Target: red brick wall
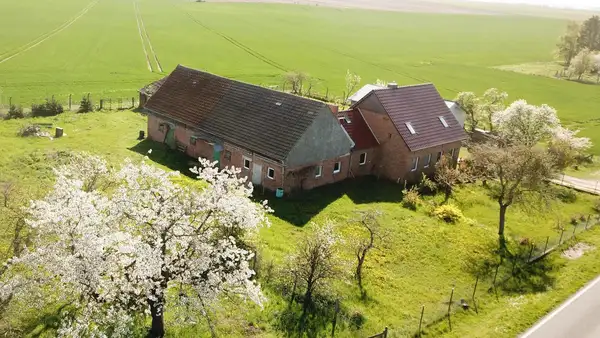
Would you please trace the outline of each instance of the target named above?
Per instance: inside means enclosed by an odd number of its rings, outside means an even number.
[[[321,177],[315,177],[315,170],[310,168],[303,181],[302,177],[288,175],[292,171],[296,171],[303,168],[287,168],[286,180],[284,190],[288,192],[296,188],[300,188],[300,184],[302,183],[302,189],[309,190],[316,187],[341,181],[348,178],[350,166],[350,154],[342,157],[328,160],[310,165],[311,168],[318,166],[322,166]],[[337,161],[341,162],[341,171],[338,173],[333,173],[334,166]]]
[[[252,170],[255,165],[262,165],[261,176],[262,186],[266,189],[271,190],[275,190],[284,186],[284,169],[281,164],[231,144],[225,142],[224,149],[221,154],[221,167],[233,167],[242,169],[240,175],[247,178],[248,182],[252,181]],[[244,168],[244,157],[249,158],[251,161],[249,170]],[[268,169],[270,168],[274,169],[274,176],[272,179],[268,177]],[[229,155],[230,159],[227,158]]]
[[[450,152],[454,147],[456,160],[462,142],[458,142],[430,148],[411,153],[407,146],[390,119],[386,114],[379,114],[365,109],[361,109],[364,117],[367,122],[380,143],[379,153],[376,164],[373,169],[375,174],[394,181],[401,181],[416,182],[420,180],[422,171],[431,176],[434,172],[436,156],[438,152]],[[427,169],[422,158],[428,154],[432,154],[432,161]],[[419,156],[419,163],[416,171],[412,171],[412,159]]]
[[[378,148],[371,148],[369,149],[357,150],[353,151],[350,161],[351,161],[350,165],[351,173],[349,173],[349,177],[357,177],[361,176],[370,175],[374,173],[376,169],[376,165],[378,162]],[[360,164],[360,158],[362,153],[366,153],[366,164]]]

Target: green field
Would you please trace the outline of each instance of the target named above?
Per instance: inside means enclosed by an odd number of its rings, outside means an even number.
[[[537,104],[546,103],[556,107],[564,121],[584,130],[583,134],[595,139],[594,153],[600,153],[600,123],[597,114],[600,103],[600,87],[500,70],[492,67],[550,61],[554,43],[566,24],[566,20],[530,16],[492,15],[460,15],[392,12],[293,5],[261,4],[199,3],[180,0],[142,0],[138,1],[104,0],[84,2],[72,0],[24,1],[0,3],[4,19],[0,23],[0,98],[5,105],[12,96],[12,101],[26,106],[52,95],[66,103],[69,93],[78,98],[89,91],[96,98],[131,98],[143,85],[164,75],[179,64],[262,85],[281,85],[283,73],[292,69],[308,73],[316,80],[314,91],[342,97],[345,72],[349,69],[361,75],[365,84],[379,79],[407,84],[433,82],[445,97],[453,98],[458,91],[482,91],[490,87],[498,87],[508,92],[511,99],[523,98]],[[154,72],[149,72],[144,49],[148,52]],[[163,74],[158,71],[152,49],[162,66]],[[137,18],[142,18],[142,39]],[[1,61],[14,53],[12,59]]]
[[[455,286],[455,300],[469,299],[476,278],[475,267],[494,257],[492,250],[496,247],[497,205],[480,185],[470,185],[457,190],[451,202],[457,205],[471,221],[448,225],[429,216],[427,205],[433,201],[441,202],[444,196],[429,196],[416,212],[401,207],[401,186],[369,179],[347,182],[319,189],[295,199],[276,200],[271,194],[266,196],[275,211],[271,218],[272,226],[260,231],[260,281],[269,300],[263,311],[238,301],[224,301],[214,308],[213,319],[217,330],[222,337],[277,337],[283,335],[282,318],[288,306],[288,295],[281,292],[279,279],[286,276],[285,259],[294,249],[294,244],[312,228],[311,222],[333,222],[345,241],[340,264],[344,272],[332,285],[329,295],[341,300],[342,308],[337,337],[367,337],[389,326],[392,337],[409,337],[417,330],[421,306],[425,306],[425,330],[430,336],[447,335],[451,337],[513,337],[599,272],[598,250],[572,263],[556,254],[538,265],[539,270],[524,270],[521,279],[500,287],[498,300],[486,290],[491,286],[491,276],[482,276],[477,294],[480,313],[463,312],[455,302],[454,331],[449,331],[444,321],[432,324],[445,313],[450,289]],[[0,121],[0,148],[5,151],[0,159],[0,182],[13,181],[25,199],[36,198],[45,193],[52,185],[52,168],[62,156],[73,151],[87,151],[104,156],[115,165],[125,158],[139,158],[153,148],[150,160],[163,167],[184,170],[188,159],[167,150],[159,143],[137,140],[137,132],[146,126],[146,117],[134,112],[122,111],[84,114],[66,113],[56,117]],[[573,228],[568,222],[572,216],[593,213],[592,206],[598,198],[582,194],[575,194],[576,201],[566,202],[556,199],[542,209],[510,207],[507,220],[507,235],[516,241],[526,237],[535,242],[540,249],[548,235],[552,243],[558,241],[557,220],[571,232]],[[365,268],[365,287],[368,297],[363,299],[351,275],[353,263],[352,240],[358,234],[357,229],[349,224],[354,217],[354,210],[378,209],[384,212],[381,222],[389,234],[385,244],[369,256]],[[0,318],[0,334],[10,328],[20,336],[28,334],[52,337],[56,319],[55,308],[38,309],[27,304],[15,303]],[[58,139],[17,137],[16,132],[27,123],[47,123],[64,128],[66,136]],[[183,328],[170,320],[167,312],[167,322],[170,337],[209,337],[209,332],[205,323]],[[4,253],[12,237],[11,224],[5,219],[0,205],[0,253]],[[596,229],[579,235],[579,239],[600,248],[600,231]],[[510,262],[499,270],[503,278],[510,270]],[[330,331],[329,321],[325,320],[321,333]],[[179,182],[192,185],[195,180],[185,177]],[[352,318],[363,318],[357,325],[352,327]],[[270,263],[276,267],[269,273]]]

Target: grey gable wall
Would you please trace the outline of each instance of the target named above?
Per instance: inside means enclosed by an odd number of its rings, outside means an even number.
[[[317,116],[289,153],[286,159],[286,165],[290,167],[294,167],[311,164],[345,155],[349,153],[354,143],[329,109],[325,107],[319,111]]]

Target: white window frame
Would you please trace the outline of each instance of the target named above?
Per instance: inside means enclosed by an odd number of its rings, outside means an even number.
[[[443,116],[439,116],[438,118],[445,128],[448,128],[449,126],[447,122]]]
[[[428,154],[427,156],[427,160],[424,164],[424,168],[429,168],[431,162],[432,156],[432,154]]]
[[[267,172],[267,178],[274,180],[275,178],[275,169],[270,167],[268,167]],[[270,174],[272,171],[273,175],[271,177]]]
[[[367,154],[368,153],[364,152],[359,155],[359,165],[361,165],[361,166],[366,164],[367,160]],[[361,156],[363,156],[364,154],[364,158],[361,162]]]
[[[243,164],[242,164],[244,169],[250,170],[252,162],[251,158],[244,156],[243,157]],[[248,165],[246,168],[246,161],[248,161]]]
[[[452,149],[451,150],[451,159],[455,159],[454,158],[456,151],[455,151],[456,149],[454,148]]]
[[[341,161],[337,161],[339,162],[335,162],[334,165],[333,170],[333,174],[336,174],[341,172],[342,166]],[[338,169],[337,170],[335,169],[336,165],[338,165]]]
[[[318,166],[316,166],[316,170],[317,168],[318,173],[315,173],[315,178],[318,178],[322,176],[322,171],[323,167],[320,165]]]
[[[414,161],[414,165],[412,165],[411,170],[411,172],[413,172],[417,171],[419,163],[419,157],[414,157],[412,160]]]
[[[415,133],[416,135],[416,131],[410,122],[406,122],[405,124],[410,133],[414,135]]]

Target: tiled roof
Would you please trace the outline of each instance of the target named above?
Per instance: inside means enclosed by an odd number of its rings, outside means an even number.
[[[373,148],[379,145],[379,143],[364,120],[358,109],[353,109],[347,111],[339,112],[337,116],[340,123],[347,132],[355,144],[354,150],[360,150]]]
[[[169,76],[157,92],[153,95],[145,106],[150,112],[168,117],[232,143],[275,160],[284,160],[288,154],[316,117],[324,109],[331,113],[325,103],[225,78],[179,65]]]
[[[417,151],[423,149],[463,140],[468,137],[433,84],[418,85],[381,89],[372,91],[370,95],[375,95],[384,108],[391,120],[411,151]],[[417,133],[412,134],[408,128],[408,122]],[[440,120],[440,116],[448,123],[446,128]]]
[[[140,92],[146,95],[150,96],[154,94],[162,85],[166,80],[167,76],[164,77],[147,85],[140,89]]]

